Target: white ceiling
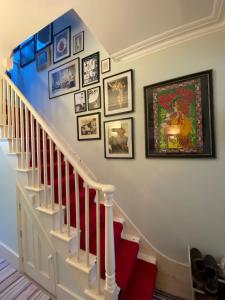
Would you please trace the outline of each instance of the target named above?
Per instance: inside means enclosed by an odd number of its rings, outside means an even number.
[[[72,8],[79,14],[81,18],[100,41],[110,55],[116,59],[125,59],[137,55],[142,55],[177,42],[224,28],[224,14],[225,0],[112,0],[22,0],[0,0],[0,61],[9,54],[11,50],[27,38],[58,17],[67,11]]]

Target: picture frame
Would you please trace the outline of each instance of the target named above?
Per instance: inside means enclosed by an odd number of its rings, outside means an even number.
[[[84,31],[82,31],[77,34],[73,36],[73,55],[77,54],[83,51],[84,51]]]
[[[133,119],[131,116],[130,118],[126,118],[114,120],[106,121],[104,123],[104,146],[105,158],[118,159],[133,159],[134,157],[134,153],[133,130]]]
[[[101,117],[100,112],[95,113],[77,116],[77,138],[79,141],[92,140],[97,140],[101,139]]]
[[[86,97],[86,93],[85,91],[81,91],[74,94],[74,103],[75,113],[78,113],[85,112],[87,109]]]
[[[71,56],[71,26],[68,26],[53,36],[53,62],[54,64],[59,62]]]
[[[80,89],[80,76],[79,71],[80,61],[78,57],[74,59],[53,69],[48,71],[48,79],[49,95],[49,99],[51,99],[57,97],[77,91]]]
[[[52,44],[53,36],[53,27],[52,23],[46,26],[38,32],[35,35],[35,45],[36,53],[40,52],[41,51],[47,47]]]
[[[94,87],[87,90],[87,97],[88,109],[89,111],[99,109],[101,108],[101,87],[99,86],[95,87]]]
[[[103,74],[111,71],[111,60],[110,58],[106,58],[106,59],[101,60],[101,73]]]
[[[108,116],[121,114],[131,112],[134,110],[133,91],[133,70],[132,69],[107,77],[103,79],[104,99],[104,114],[106,117]]]
[[[182,158],[215,158],[214,126],[213,111],[213,97],[212,74],[212,69],[194,74],[184,76],[150,85],[144,87],[145,109],[145,126],[146,158],[157,157],[162,157],[167,158],[171,157]]]
[[[20,66],[23,67],[24,67],[29,64],[35,60],[35,41],[34,37],[32,37],[20,46]]]
[[[82,85],[83,87],[94,84],[99,82],[100,75],[99,72],[99,52],[96,52],[86,57],[82,58]]]
[[[46,48],[45,48],[41,51],[36,54],[36,68],[37,72],[39,72],[45,70],[51,63],[51,49],[52,48],[48,47]]]

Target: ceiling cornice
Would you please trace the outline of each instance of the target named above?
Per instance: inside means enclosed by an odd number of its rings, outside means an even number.
[[[225,29],[225,0],[215,0],[211,15],[201,19],[184,25],[155,36],[133,45],[127,48],[112,54],[111,57],[116,61],[126,61],[136,59],[143,56],[160,51],[169,47],[174,46],[181,43],[218,31]]]

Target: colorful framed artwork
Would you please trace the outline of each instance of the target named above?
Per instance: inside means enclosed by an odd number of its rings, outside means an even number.
[[[102,108],[101,107],[101,90],[100,86],[98,86],[87,90],[87,96],[88,110],[93,110]]]
[[[105,121],[104,124],[104,136],[105,154],[105,158],[121,158],[130,159],[134,158],[133,134],[133,118],[126,118],[124,119],[115,120],[109,121]]]
[[[79,53],[80,52],[84,50],[84,31],[83,31],[79,33],[74,36],[73,37],[73,53],[74,55]]]
[[[74,94],[74,101],[75,113],[85,112],[87,110],[86,99],[86,92],[84,91],[80,91],[82,92],[78,92]]]
[[[52,45],[53,33],[53,28],[52,24],[49,24],[41,30],[35,35],[35,42],[36,52],[38,52],[49,46],[51,43]]]
[[[70,57],[71,53],[71,26],[70,26],[66,28],[54,35],[53,42],[53,62],[54,64],[68,57]]]
[[[111,68],[111,62],[110,58],[108,58],[101,61],[101,73],[103,74],[109,72],[110,72]]]
[[[44,49],[43,50],[36,54],[36,68],[38,72],[45,70],[51,63],[51,51],[50,47],[48,47]]]
[[[97,52],[93,54],[86,57],[82,59],[82,87],[94,84],[99,82],[99,52]]]
[[[182,77],[177,78],[144,87],[145,107],[145,120],[146,142],[146,157],[176,157],[211,158],[215,157],[214,129],[213,108],[212,69],[207,71],[201,72]]]
[[[107,77],[103,79],[104,97],[104,112],[105,116],[107,116],[125,113],[131,112],[134,110],[133,101],[133,70],[127,70],[127,71],[114,75]]]
[[[49,97],[51,99],[59,96],[77,91],[80,89],[80,83],[79,68],[80,62],[79,58],[77,58],[73,60],[57,67],[53,69],[48,72]]]
[[[27,65],[35,60],[35,43],[34,36],[23,43],[20,47],[20,66],[23,67]]]
[[[99,111],[98,113],[94,113],[85,115],[78,116],[77,119],[77,138],[79,141],[90,140],[96,140],[101,139],[101,117]]]

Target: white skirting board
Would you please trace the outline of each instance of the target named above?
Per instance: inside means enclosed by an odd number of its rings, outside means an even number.
[[[6,245],[4,243],[0,242],[0,257],[4,258],[13,266],[18,270],[19,268],[19,254],[15,252],[15,251],[11,249]]]
[[[70,300],[84,300],[86,299],[82,298],[71,291],[63,285],[61,284],[57,284],[56,289],[57,299]]]

